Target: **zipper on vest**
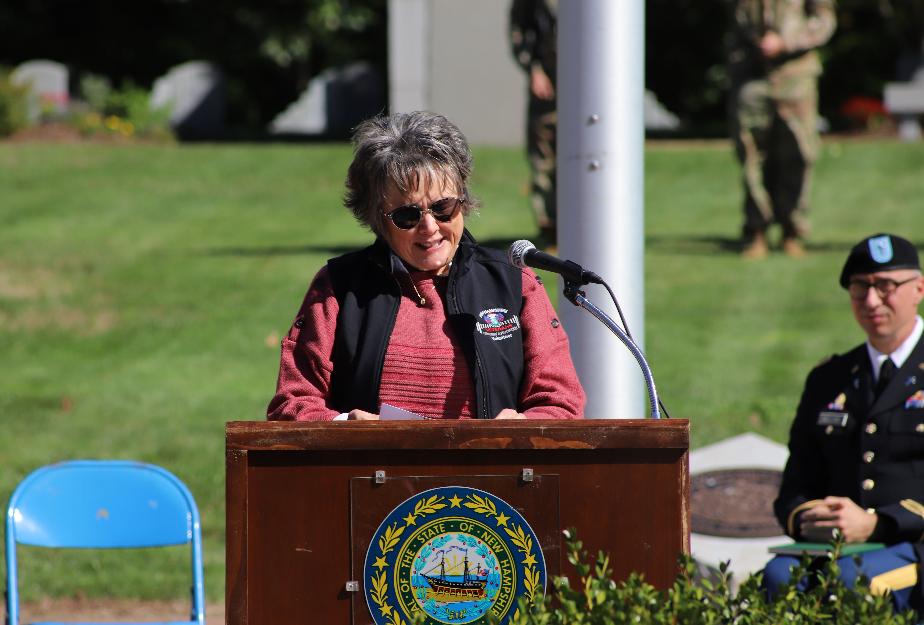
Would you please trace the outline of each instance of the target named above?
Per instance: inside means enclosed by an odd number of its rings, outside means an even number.
[[[478,346],[478,342],[472,338],[472,348],[475,359],[475,373],[480,381],[480,395],[476,398],[478,401],[478,412],[479,418],[484,419],[490,418],[487,414],[488,407],[487,394],[487,382],[480,357]],[[450,282],[447,289],[447,294],[450,301],[450,312],[457,315],[460,313],[460,309],[456,290],[457,284],[452,274],[450,274]]]
[[[481,382],[481,397],[479,409],[482,419],[486,419],[490,418],[487,414],[487,407],[486,386],[487,382],[484,376],[483,367],[478,352],[477,343],[474,347],[475,355],[475,363],[477,372]]]

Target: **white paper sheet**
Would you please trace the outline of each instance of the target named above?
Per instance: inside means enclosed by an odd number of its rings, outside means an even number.
[[[392,405],[382,403],[379,416],[380,416],[380,420],[422,420],[424,417],[416,413],[402,409]]]

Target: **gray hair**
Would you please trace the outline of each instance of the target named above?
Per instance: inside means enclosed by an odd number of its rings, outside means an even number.
[[[478,206],[478,201],[471,196],[467,184],[473,168],[471,151],[465,138],[457,126],[441,115],[427,112],[411,112],[375,117],[361,123],[355,130],[353,136],[354,158],[348,170],[344,205],[351,210],[357,220],[378,235],[382,234],[385,225],[382,210],[385,199],[392,188],[403,194],[413,193],[421,186],[426,188],[435,183],[452,183],[466,202],[461,206],[464,216]]]

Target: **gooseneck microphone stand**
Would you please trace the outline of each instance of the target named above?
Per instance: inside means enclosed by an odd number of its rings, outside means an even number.
[[[587,299],[583,291],[579,290],[580,284],[575,281],[564,279],[564,295],[572,304],[586,310],[602,323],[622,341],[636,359],[642,371],[646,383],[649,401],[651,406],[650,419],[661,419],[660,402],[651,370],[642,352],[626,332],[611,318],[602,310]]]

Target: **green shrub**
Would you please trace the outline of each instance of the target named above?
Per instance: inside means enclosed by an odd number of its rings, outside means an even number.
[[[160,133],[169,128],[170,109],[166,107],[155,109],[151,108],[149,91],[129,83],[121,89],[111,91],[107,100],[104,114],[108,117],[114,116],[124,119],[132,125],[136,134],[143,136],[149,136]]]
[[[125,138],[140,137],[147,139],[168,140],[173,138],[169,123],[170,113],[169,107],[154,108],[150,107],[150,96],[148,91],[129,83],[120,89],[115,89],[105,77],[88,74],[79,81],[84,107],[73,107],[74,113],[70,122],[86,137],[100,134],[117,135]]]
[[[867,580],[859,579],[856,588],[848,588],[839,578],[839,568],[836,561],[843,543],[835,543],[831,557],[818,571],[808,572],[808,558],[794,571],[791,584],[783,588],[775,600],[769,601],[760,585],[760,573],[748,577],[735,593],[732,589],[726,563],[715,580],[704,579],[697,575],[697,567],[689,555],[680,556],[680,570],[671,588],[661,591],[646,583],[638,573],[619,583],[612,580],[608,555],[600,553],[592,567],[581,544],[572,533],[566,533],[568,560],[575,568],[580,581],[572,587],[567,577],[556,578],[543,603],[533,606],[520,602],[518,613],[510,622],[515,625],[708,625],[726,624],[747,625],[815,625],[822,623],[853,625],[910,625],[916,622],[915,613],[894,614],[889,597],[871,595]],[[795,580],[814,575],[814,583],[810,589],[802,591],[795,589]]]
[[[28,88],[24,86],[17,86],[10,81],[10,72],[5,68],[0,68],[0,137],[8,136],[28,125],[27,110],[27,100]]]
[[[112,91],[111,83],[108,78],[96,74],[86,73],[80,78],[80,94],[90,109],[99,112],[104,112],[107,104],[107,101]]]

